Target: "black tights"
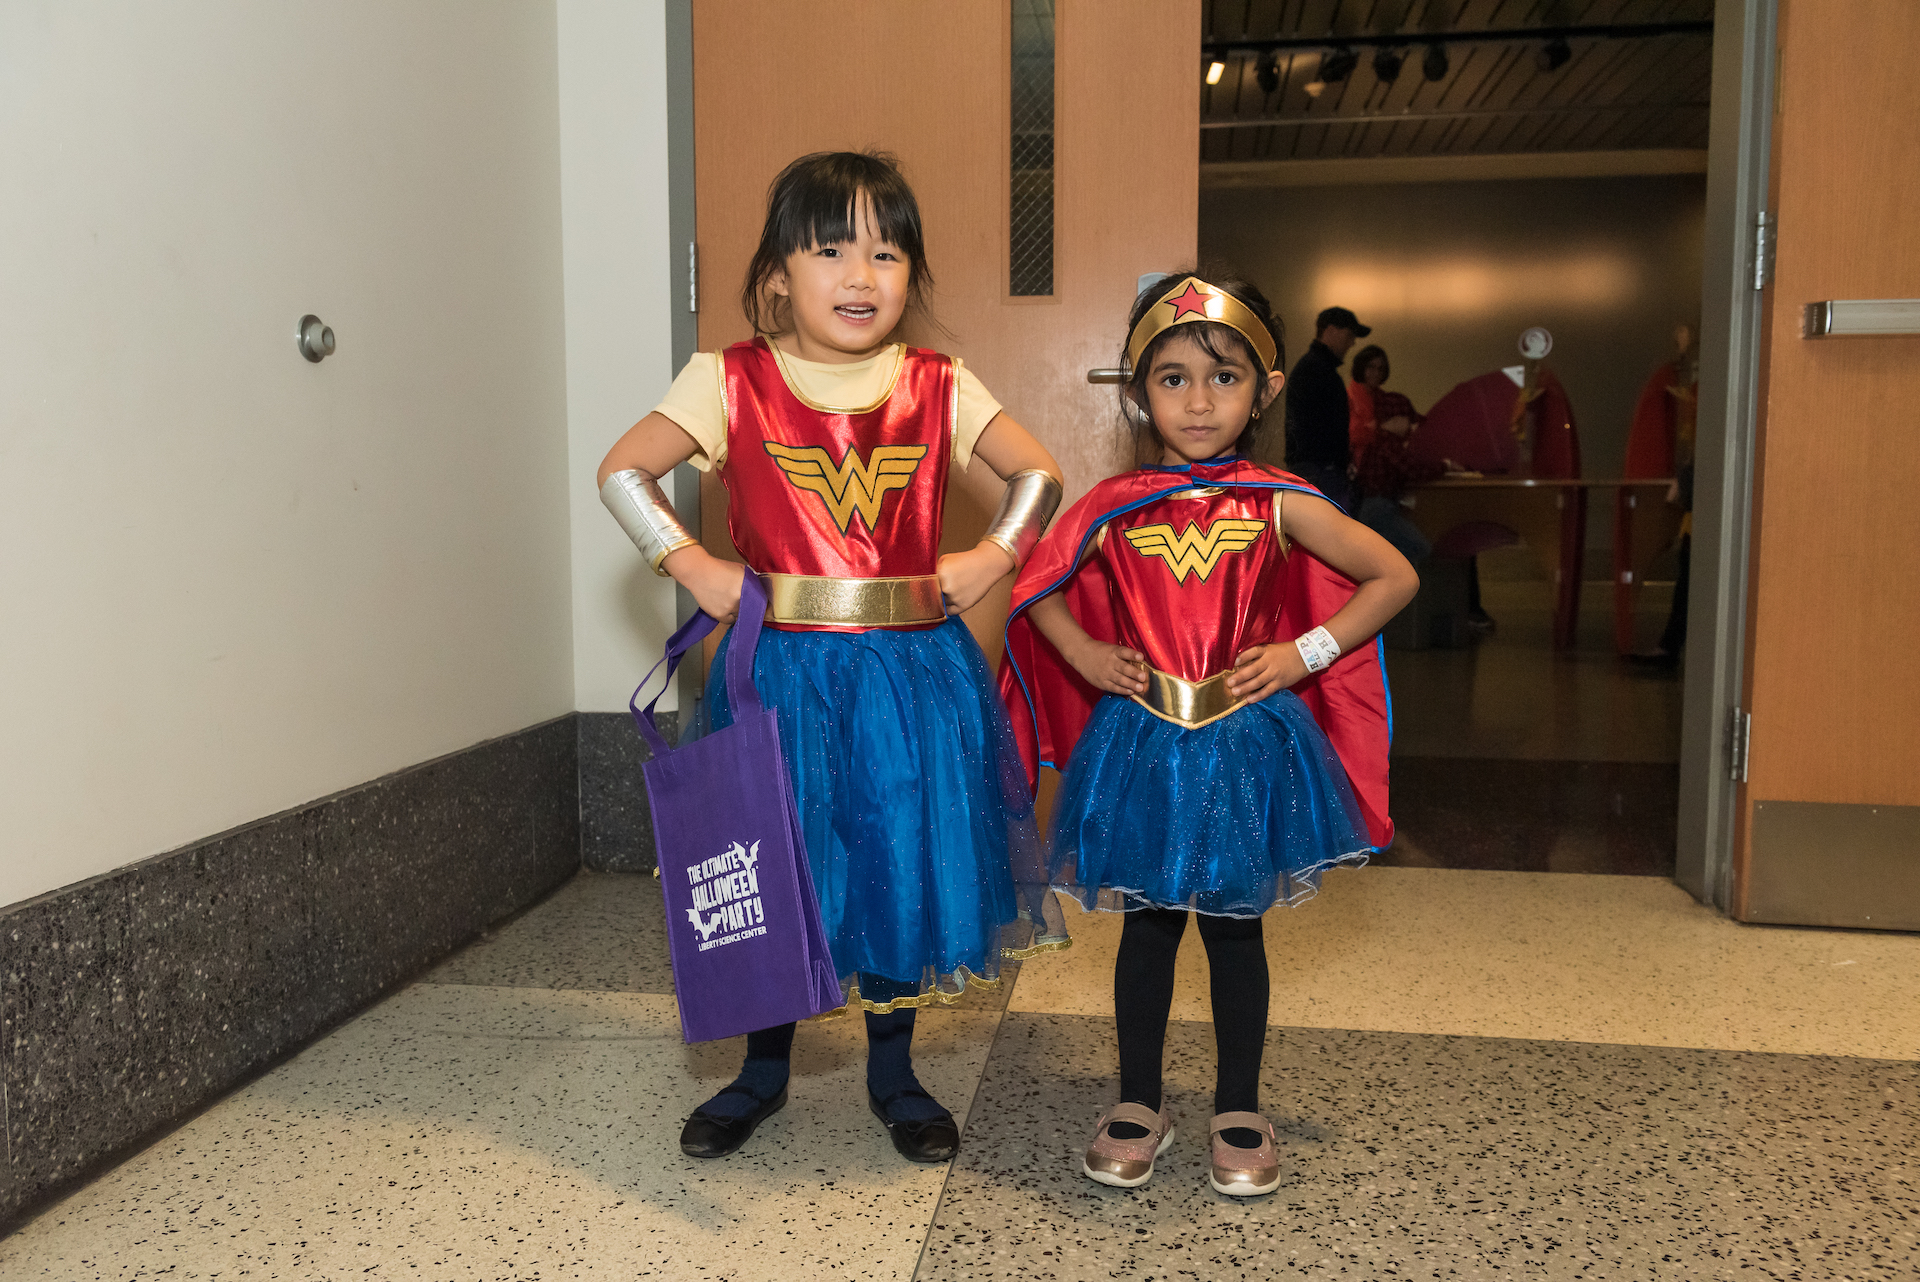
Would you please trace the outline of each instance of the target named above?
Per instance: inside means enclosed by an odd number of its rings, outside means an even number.
[[[1138,909],[1126,913],[1115,969],[1115,1007],[1123,1102],[1138,1103],[1156,1111],[1162,1106],[1162,1069],[1165,1035],[1174,987],[1175,959],[1189,916],[1197,917],[1211,972],[1211,994],[1218,1064],[1214,1112],[1258,1111],[1258,1080],[1268,1018],[1269,979],[1260,918],[1244,919],[1195,914],[1183,909]]]

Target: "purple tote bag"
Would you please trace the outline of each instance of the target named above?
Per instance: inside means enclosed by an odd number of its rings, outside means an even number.
[[[766,608],[765,588],[750,569],[743,580],[739,617],[727,656],[725,678],[734,723],[674,750],[653,723],[653,701],[640,710],[637,691],[629,707],[654,756],[642,767],[651,808],[667,917],[670,953],[684,1038],[689,1043],[720,1039],[807,1018],[842,1005],[842,993],[826,941],[774,712],[764,706],[752,681],[752,668]],[[665,657],[669,679],[684,655],[717,625],[712,617],[700,612],[670,638]]]

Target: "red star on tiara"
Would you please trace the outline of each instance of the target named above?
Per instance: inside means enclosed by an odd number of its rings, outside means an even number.
[[[1176,322],[1189,315],[1197,315],[1203,318],[1207,317],[1207,308],[1210,296],[1201,292],[1191,280],[1183,294],[1162,300],[1171,304],[1176,308],[1172,321]]]

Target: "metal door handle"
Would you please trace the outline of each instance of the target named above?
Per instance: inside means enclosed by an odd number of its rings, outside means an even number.
[[[1125,369],[1101,368],[1087,370],[1086,381],[1091,384],[1123,384],[1128,381],[1129,371]]]
[[[1806,304],[1803,310],[1802,338],[1812,338],[1842,336],[1920,334],[1920,299],[1873,299],[1869,300],[1832,300]]]

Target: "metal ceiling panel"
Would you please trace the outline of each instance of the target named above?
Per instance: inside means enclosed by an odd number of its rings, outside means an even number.
[[[1202,87],[1202,162],[1705,148],[1711,55],[1712,0],[1203,0],[1203,45],[1226,66],[1219,85]],[[1273,50],[1279,86],[1270,95],[1257,84],[1258,49],[1211,50],[1215,44],[1267,40],[1312,41],[1311,45]],[[1472,39],[1477,32],[1530,32],[1546,28],[1567,29],[1568,59],[1549,71],[1539,60],[1546,38]],[[1346,38],[1359,61],[1343,80],[1323,82],[1320,62]],[[1396,78],[1385,82],[1373,71],[1373,52],[1386,42],[1405,59]],[[1448,71],[1436,81],[1426,80],[1421,61],[1434,39],[1443,39]],[[1695,29],[1639,35],[1617,29],[1681,23]]]

